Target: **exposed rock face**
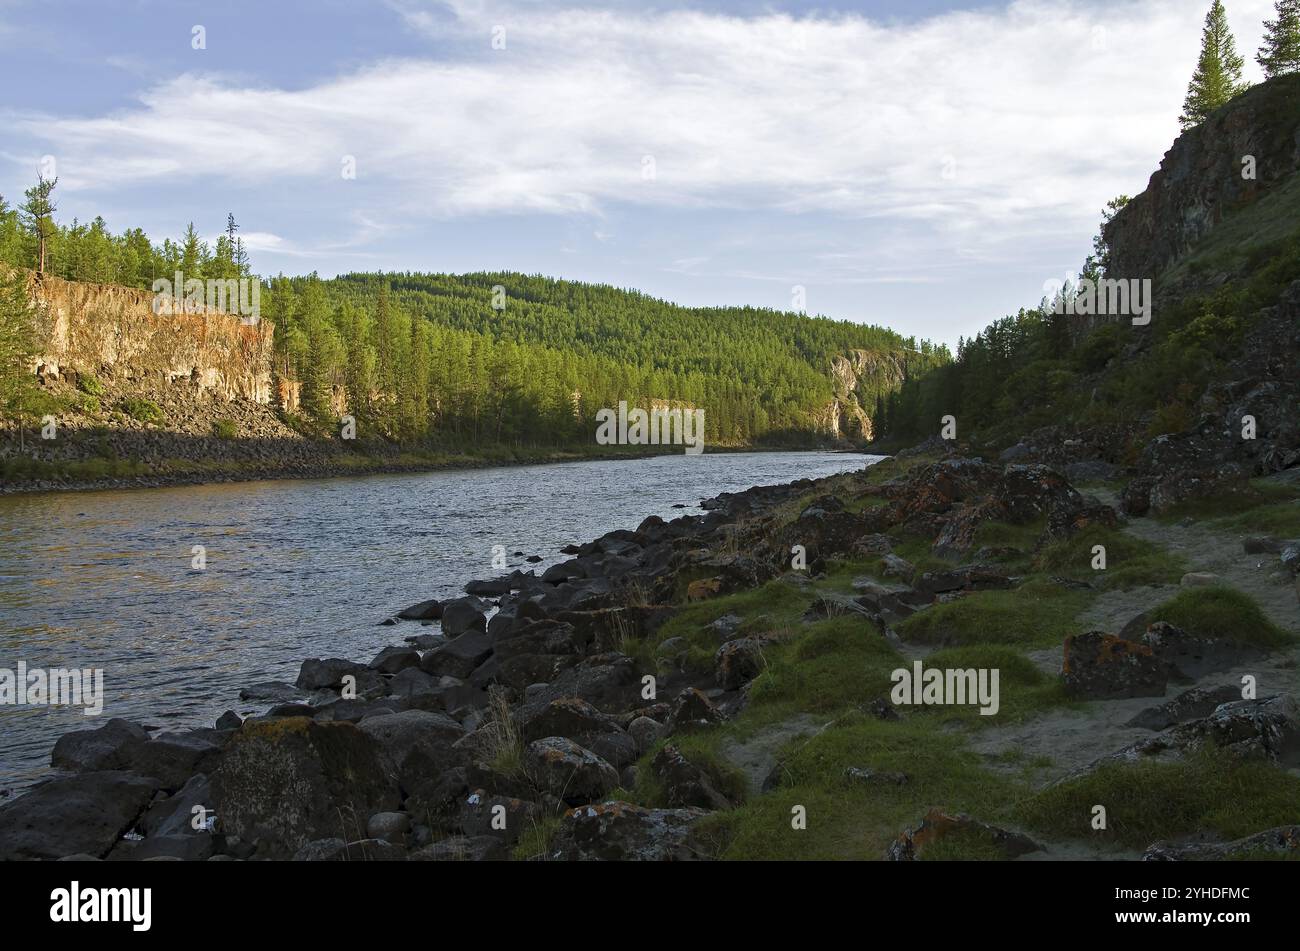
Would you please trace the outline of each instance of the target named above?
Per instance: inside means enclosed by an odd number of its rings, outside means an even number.
[[[889,351],[854,349],[842,355],[832,356],[830,368],[834,397],[817,418],[818,428],[836,437],[861,438],[869,441],[875,437],[875,428],[871,415],[875,410],[875,394],[888,394],[901,387],[904,377],[904,353]]]
[[[268,322],[245,323],[241,317],[224,313],[156,315],[153,310],[154,293],[144,289],[66,281],[46,275],[38,282],[33,274],[31,284],[33,296],[44,313],[48,333],[36,368],[44,375],[62,375],[66,372],[125,377],[155,388],[181,381],[229,400],[239,398],[265,404],[272,400],[271,359],[274,327]]]
[[[1176,140],[1142,194],[1132,199],[1102,230],[1110,249],[1109,275],[1130,279],[1153,278],[1198,243],[1224,216],[1259,199],[1300,169],[1300,75],[1286,75],[1255,87]],[[1255,157],[1255,179],[1243,177],[1243,156]]]

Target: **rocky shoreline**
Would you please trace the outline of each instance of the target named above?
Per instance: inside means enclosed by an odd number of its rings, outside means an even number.
[[[383,622],[394,630],[421,625],[369,661],[308,657],[294,683],[251,684],[240,697],[267,710],[245,719],[230,710],[210,728],[158,734],[121,719],[61,737],[51,755],[58,774],[0,808],[0,859],[318,860],[699,859],[717,855],[715,820],[750,796],[782,787],[784,763],[778,759],[755,791],[739,788],[692,744],[746,712],[775,652],[800,635],[789,627],[723,613],[686,637],[660,637],[666,624],[696,607],[776,586],[804,597],[809,629],[837,619],[874,650],[908,655],[907,620],[993,592],[1018,593],[1026,581],[1002,549],[980,543],[981,527],[993,522],[1041,529],[1040,546],[1121,524],[1123,511],[1076,490],[1058,470],[1038,462],[988,463],[930,442],[874,470],[725,494],[702,503],[705,513],[643,523],[564,550],[570,559],[545,569],[468,582],[464,598],[416,603]],[[1286,769],[1300,766],[1300,719],[1294,698],[1269,692],[1244,700],[1239,688],[1204,689],[1198,682],[1262,651],[1138,615],[1121,630],[1076,631],[1066,636],[1057,681],[1069,699],[1083,702],[1152,697],[1140,720],[1153,736],[1115,751],[1106,761],[1177,760],[1213,742],[1230,756]],[[974,836],[991,841],[1005,859],[1043,851],[1038,840],[939,804],[899,834],[879,857],[909,861],[941,839]],[[1257,830],[1247,844],[1155,842],[1145,856],[1160,859],[1300,849],[1300,825]],[[868,687],[854,713],[888,728],[920,717]],[[844,781],[868,788],[909,783],[908,772],[850,767]],[[844,561],[871,566],[843,595],[820,585]],[[908,539],[923,538],[945,565],[914,565],[895,550]],[[1295,542],[1271,540],[1280,570],[1294,574],[1300,563]],[[1152,486],[1142,472],[1128,473],[1149,499],[1157,486],[1189,484],[1170,471]],[[1197,685],[1158,702],[1177,683]],[[653,788],[649,805],[631,792]]]

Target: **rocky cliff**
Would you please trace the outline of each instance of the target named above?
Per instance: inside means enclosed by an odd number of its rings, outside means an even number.
[[[1153,279],[1197,247],[1226,219],[1275,196],[1300,168],[1300,75],[1288,75],[1258,85],[1217,111],[1204,123],[1180,136],[1164,157],[1145,191],[1131,200],[1102,231],[1109,248],[1108,276],[1131,279]]]
[[[894,351],[853,349],[844,354],[832,357],[830,368],[834,397],[815,421],[820,429],[836,437],[861,438],[869,441],[876,435],[872,419],[877,395],[892,393],[901,386],[905,375],[904,354]]]
[[[222,313],[155,315],[152,306],[154,295],[148,290],[111,285],[71,282],[48,276],[38,280],[34,274],[29,279],[30,294],[42,313],[45,336],[35,369],[40,377],[76,380],[81,375],[110,378],[154,393],[179,383],[227,400],[242,399],[265,405],[272,400],[271,364],[273,327],[269,322],[244,323],[239,316]]]

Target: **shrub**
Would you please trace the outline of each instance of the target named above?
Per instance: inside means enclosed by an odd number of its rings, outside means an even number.
[[[218,419],[213,422],[213,433],[217,438],[224,439],[234,439],[238,434],[238,427],[236,422],[231,419],[222,418]]]
[[[121,402],[120,406],[123,412],[136,421],[148,424],[160,424],[164,418],[161,408],[154,402],[150,400],[136,397],[126,397]]]

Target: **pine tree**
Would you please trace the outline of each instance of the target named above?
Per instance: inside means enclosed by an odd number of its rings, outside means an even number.
[[[17,420],[21,444],[25,420],[49,409],[51,399],[41,388],[33,371],[34,358],[39,348],[36,313],[29,301],[25,279],[21,272],[0,270],[0,416]]]
[[[57,183],[57,178],[46,180],[43,175],[38,175],[38,184],[24,191],[26,200],[21,209],[26,224],[36,239],[38,247],[36,272],[43,274],[46,268],[47,246],[50,239],[56,230],[52,216],[57,207],[50,197]]]
[[[1229,28],[1222,0],[1214,0],[1206,17],[1199,60],[1187,93],[1180,122],[1184,130],[1197,126],[1215,110],[1249,87],[1242,79],[1243,60],[1236,50],[1235,40]]]
[[[1300,0],[1276,0],[1275,5],[1277,20],[1265,21],[1265,35],[1256,59],[1268,79],[1285,74],[1300,72]]]

